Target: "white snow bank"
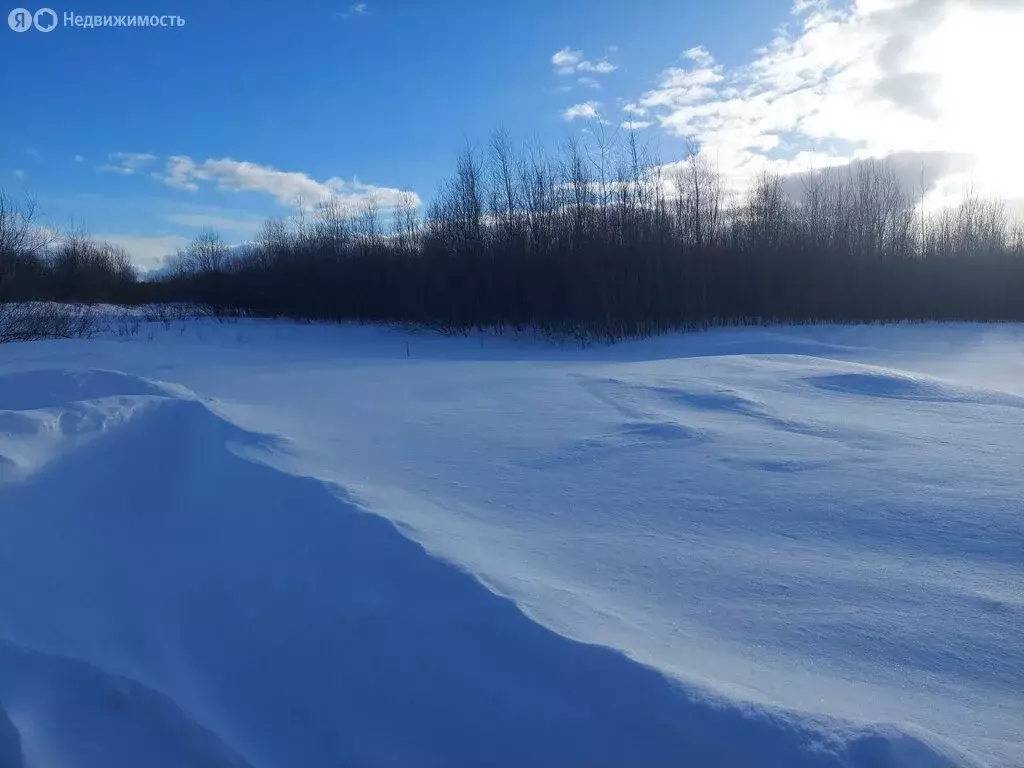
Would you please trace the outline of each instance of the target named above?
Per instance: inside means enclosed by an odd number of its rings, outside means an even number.
[[[1024,533],[1020,331],[1012,326],[726,332],[580,351],[479,339],[451,340],[378,331],[243,323],[156,332],[154,339],[20,344],[0,367],[0,454],[21,469],[0,475],[0,673],[0,758],[18,743],[26,766],[140,764],[147,749],[190,765],[560,765],[1017,766],[1024,754]]]

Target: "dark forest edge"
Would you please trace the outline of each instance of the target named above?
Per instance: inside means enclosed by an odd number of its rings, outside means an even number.
[[[648,159],[632,134],[617,144],[568,142],[558,157],[516,148],[499,132],[484,151],[466,151],[423,215],[410,198],[386,210],[370,200],[352,208],[341,198],[301,207],[294,218],[268,220],[252,243],[231,247],[214,231],[204,231],[173,257],[160,277],[141,279],[125,250],[76,233],[59,237],[39,225],[34,205],[0,194],[0,314],[26,301],[97,302],[125,305],[187,303],[202,306],[215,315],[408,324],[448,332],[515,330],[606,341],[722,325],[916,320],[1024,321],[1024,231],[1003,202],[967,194],[958,206],[926,213],[920,204],[921,190],[908,189],[893,166],[882,159],[787,177],[765,173],[742,195],[727,193],[722,177],[697,152],[681,163],[666,167]]]

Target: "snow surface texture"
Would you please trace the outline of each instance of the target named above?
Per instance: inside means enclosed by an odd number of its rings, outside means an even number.
[[[1009,767],[1024,763],[1024,330],[1014,326],[920,326],[722,331],[580,350],[527,340],[450,339],[373,329],[200,321],[149,325],[121,336],[0,346],[0,767],[105,768],[112,766],[686,766]]]

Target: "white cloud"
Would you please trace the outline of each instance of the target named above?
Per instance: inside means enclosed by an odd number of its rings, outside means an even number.
[[[75,155],[73,158],[74,162],[79,163],[80,163],[84,162],[85,158],[81,155]]]
[[[634,103],[627,103],[622,106],[623,111],[637,116],[642,117],[646,115],[649,110]]]
[[[606,60],[601,60],[594,62],[585,60],[580,62],[576,68],[576,72],[588,72],[600,74],[607,74],[617,70],[617,65],[612,64]]]
[[[168,159],[164,172],[153,172],[152,176],[171,187],[185,191],[199,191],[199,185],[190,179],[196,167],[194,161],[186,156],[176,156]]]
[[[133,175],[149,166],[157,159],[156,155],[145,153],[115,152],[109,154],[108,159],[112,162],[97,167],[96,170],[100,172],[109,172],[124,175]]]
[[[573,50],[567,47],[556,52],[551,59],[552,64],[558,74],[572,74],[576,71],[576,67],[582,59],[582,52],[578,50]]]
[[[596,101],[589,101],[577,104],[569,107],[562,112],[562,119],[568,122],[580,119],[600,119],[600,103]]]
[[[369,14],[369,8],[367,3],[363,2],[359,2],[348,7],[346,11],[335,14],[344,19],[350,18],[354,16],[363,16]]]
[[[823,10],[828,6],[828,0],[795,0],[791,12],[794,15],[800,15],[814,9]]]
[[[197,191],[202,183],[214,184],[218,190],[233,192],[256,192],[271,195],[282,205],[292,206],[301,201],[305,204],[314,204],[329,198],[339,198],[343,203],[359,205],[372,201],[383,207],[391,207],[401,202],[407,193],[398,189],[369,185],[355,180],[348,181],[335,176],[321,183],[302,172],[288,172],[255,163],[227,158],[206,160],[200,163],[187,156],[175,156],[168,158],[164,172],[153,175],[168,185],[186,191]]]
[[[857,0],[841,3],[824,0],[797,0],[793,7],[794,20],[742,66],[725,68],[701,45],[684,52],[689,63],[664,69],[656,86],[636,100],[665,131],[676,136],[696,139],[725,172],[744,178],[767,167],[782,171],[807,170],[797,163],[832,164],[913,151],[975,157],[970,177],[978,191],[1009,196],[1024,195],[1024,154],[1020,150],[1020,108],[1010,84],[1024,68],[1024,3],[1019,0]]]
[[[565,47],[551,56],[551,63],[555,72],[560,75],[571,75],[580,73],[597,74],[609,74],[617,69],[617,65],[613,64],[606,59],[592,60],[585,59],[582,51]]]
[[[649,121],[644,121],[629,120],[621,122],[621,127],[627,131],[640,131],[648,128],[653,124]]]
[[[715,60],[706,47],[702,45],[691,48],[684,52],[685,57],[694,61],[700,66],[705,67],[709,67],[713,65]]]
[[[600,90],[602,86],[599,81],[594,78],[590,77],[580,77],[577,81],[580,85],[591,88],[596,90]]]
[[[709,64],[689,69],[672,67],[662,71],[658,88],[644,94],[640,101],[641,106],[648,109],[662,107],[675,107],[709,100],[716,96],[718,86],[724,79],[720,67]]]

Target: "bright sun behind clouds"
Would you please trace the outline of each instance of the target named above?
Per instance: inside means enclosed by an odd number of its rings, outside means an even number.
[[[747,64],[728,68],[715,60],[713,50],[663,71],[657,87],[641,95],[639,101],[666,133],[695,140],[738,187],[765,168],[787,173],[847,163],[854,159],[901,155],[910,169],[922,162],[936,203],[955,202],[969,186],[977,193],[1024,201],[1024,100],[1016,96],[1017,81],[1024,72],[1024,0],[857,0],[853,4],[824,0],[797,0],[793,21]]]
[[[924,41],[921,59],[929,68],[940,74],[939,87],[934,99],[941,116],[942,139],[950,149],[958,149],[978,155],[978,163],[974,171],[975,183],[987,192],[1006,197],[1024,196],[1024,102],[1018,89],[1024,68],[1024,2],[1016,12],[980,11],[962,7],[952,9],[936,31]]]

